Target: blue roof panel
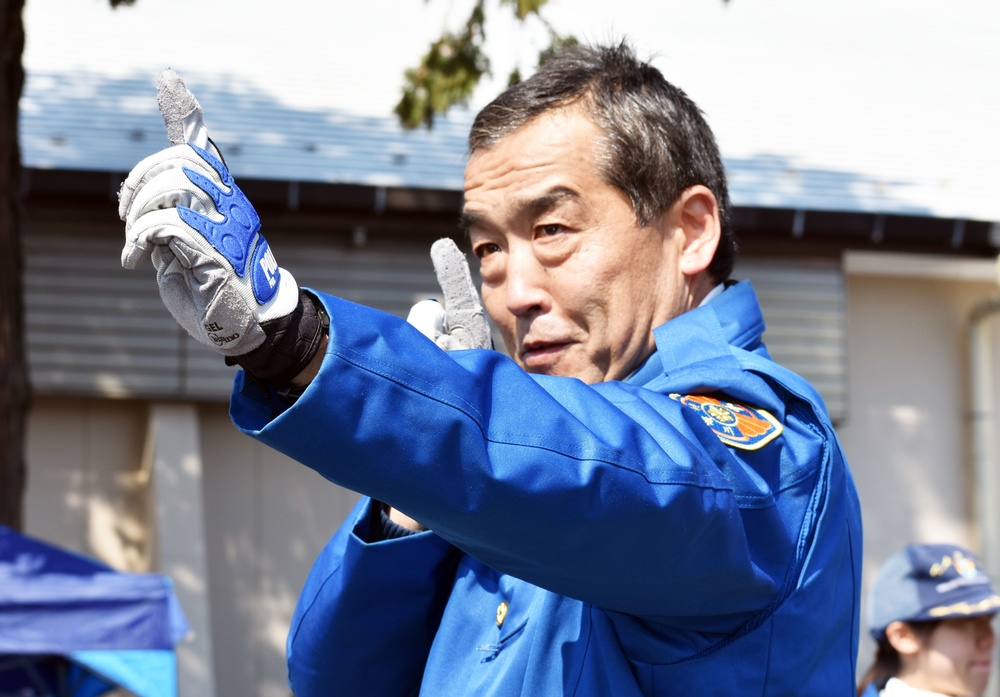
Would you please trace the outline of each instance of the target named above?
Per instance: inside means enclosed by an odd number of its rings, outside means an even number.
[[[331,108],[321,110],[294,107],[234,76],[194,75],[183,76],[205,110],[205,120],[236,178],[245,178],[453,190],[461,191],[466,154],[466,134],[474,114],[461,108],[438,120],[433,130],[404,131],[392,114],[383,117],[358,114]],[[23,164],[33,168],[96,170],[125,173],[144,157],[169,144],[156,103],[155,87],[148,76],[113,77],[84,71],[48,72],[31,70],[28,74],[21,102],[20,139]],[[927,177],[893,178],[803,165],[791,156],[775,154],[725,158],[733,203],[742,206],[991,219],[991,200],[963,191],[964,197],[949,196],[948,187]]]

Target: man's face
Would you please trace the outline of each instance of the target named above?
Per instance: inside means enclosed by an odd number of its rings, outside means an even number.
[[[466,169],[464,219],[473,249],[481,263],[482,292],[485,309],[499,329],[513,358],[528,372],[577,377],[589,383],[625,378],[653,352],[652,329],[689,308],[693,302],[678,263],[684,244],[684,234],[675,224],[674,208],[646,227],[638,227],[628,198],[601,178],[598,162],[601,131],[581,109],[570,107],[542,114],[491,148],[474,152]]]

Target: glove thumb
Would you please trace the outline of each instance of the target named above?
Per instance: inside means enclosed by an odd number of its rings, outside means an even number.
[[[437,278],[442,289],[445,302],[448,334],[464,348],[492,348],[491,332],[477,291],[472,281],[468,264],[465,256],[451,238],[443,238],[436,241],[431,248],[431,255]]]
[[[199,103],[180,77],[173,69],[167,68],[160,73],[157,79],[157,103],[164,121],[168,138],[173,145],[190,143],[209,151],[221,159],[221,154],[210,139],[203,118],[203,111]]]

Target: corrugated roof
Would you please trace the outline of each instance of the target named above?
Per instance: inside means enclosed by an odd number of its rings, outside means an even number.
[[[334,110],[319,111],[285,106],[276,98],[235,77],[185,75],[186,82],[195,90],[212,137],[219,145],[235,177],[447,189],[461,189],[469,119],[461,115],[439,122],[433,130],[403,131],[393,118],[358,115]],[[30,71],[21,101],[20,138],[23,162],[27,167],[99,170],[126,172],[145,156],[169,145],[155,98],[155,87],[146,75],[126,78],[113,78],[88,72],[42,73]]]
[[[205,111],[207,124],[236,178],[249,178],[461,190],[467,135],[472,113],[461,109],[438,121],[433,130],[404,131],[393,116],[365,116],[332,109],[318,110],[292,107],[235,76],[185,75]],[[155,99],[155,89],[147,75],[119,78],[78,71],[57,73],[30,71],[22,98],[20,132],[23,164],[31,168],[127,172],[141,159],[168,144]],[[788,156],[725,157],[734,204],[744,206],[886,213],[975,218],[980,211],[968,209],[963,216],[942,206],[942,192],[917,177],[891,179],[862,173],[804,167]]]

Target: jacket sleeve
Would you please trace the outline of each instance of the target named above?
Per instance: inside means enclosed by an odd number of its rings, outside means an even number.
[[[358,695],[366,694],[404,697],[417,694],[427,656],[452,584],[458,552],[431,531],[368,544],[372,501],[363,498],[335,536],[331,539],[314,564],[298,600],[287,642],[287,660],[290,686],[297,697],[324,697],[335,694]]]
[[[813,426],[786,419],[783,437],[754,454],[754,467],[725,448],[694,412],[664,394],[618,383],[590,386],[574,379],[528,375],[504,355],[491,351],[443,352],[399,318],[322,294],[331,319],[330,342],[319,374],[295,405],[278,414],[236,386],[231,413],[237,427],[347,488],[388,503],[421,522],[449,542],[493,568],[548,589],[611,610],[649,617],[698,618],[700,630],[713,630],[706,617],[725,617],[718,629],[725,632],[772,604],[788,582],[789,566],[809,532],[801,529],[817,499],[817,472],[828,459],[828,448]],[[786,488],[788,505],[775,505],[777,490]],[[767,549],[754,548],[754,540],[766,540]]]

